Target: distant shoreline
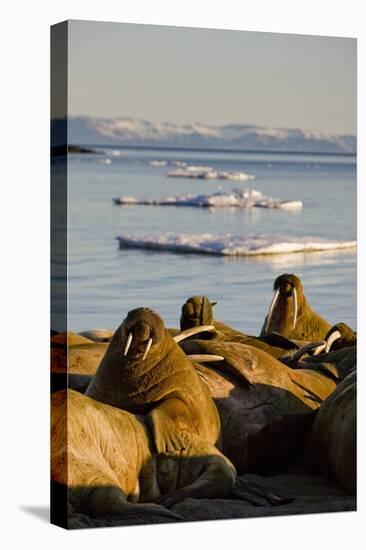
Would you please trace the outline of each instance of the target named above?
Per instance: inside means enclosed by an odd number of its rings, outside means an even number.
[[[109,144],[83,144],[79,145],[69,145],[69,147],[108,149],[125,149],[132,150],[136,149],[141,150],[163,151],[184,152],[200,152],[211,153],[218,152],[222,153],[247,154],[257,154],[266,155],[270,154],[289,155],[302,155],[331,156],[357,157],[357,153],[345,152],[304,151],[282,150],[244,149],[214,148],[189,147],[144,145],[131,145],[117,144],[113,145]],[[99,151],[89,151],[96,153]]]
[[[101,151],[96,150],[93,148],[76,145],[70,145],[72,144],[66,145],[67,144],[63,145],[51,146],[51,157],[57,157],[64,156],[67,154],[101,154]]]

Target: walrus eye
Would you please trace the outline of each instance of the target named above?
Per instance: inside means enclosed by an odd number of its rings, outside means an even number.
[[[124,350],[123,355],[126,356],[129,350],[133,337],[133,335],[131,331],[128,335],[127,341]]]

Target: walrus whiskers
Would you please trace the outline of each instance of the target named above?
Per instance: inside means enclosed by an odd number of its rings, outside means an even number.
[[[178,343],[187,338],[196,334],[198,334],[204,332],[216,332],[216,328],[212,325],[203,325],[201,326],[193,327],[185,330],[181,332],[173,337],[173,338],[177,344]]]
[[[133,337],[133,335],[131,331],[128,335],[128,336],[125,348],[123,354],[125,356],[126,356],[129,350]]]
[[[325,352],[329,352],[330,349],[333,343],[337,340],[341,338],[341,334],[340,331],[336,330],[326,339],[326,343]]]
[[[271,303],[270,306],[265,325],[264,330],[265,333],[268,332],[268,328],[269,328],[275,306],[277,302],[280,292],[280,291],[278,288],[275,292]]]
[[[296,324],[297,318],[298,305],[297,304],[297,292],[295,287],[293,287],[292,291],[293,309],[293,322],[292,329],[294,329]]]
[[[224,357],[220,355],[200,354],[195,354],[187,356],[193,361],[200,363],[222,361],[224,360]]]
[[[142,359],[142,361],[144,361],[149,351],[153,341],[151,337],[150,337],[147,343]]]

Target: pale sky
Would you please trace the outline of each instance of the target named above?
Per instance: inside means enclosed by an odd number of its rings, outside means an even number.
[[[312,129],[333,133],[356,134],[356,39],[230,31],[83,21],[69,21],[69,114],[107,117],[126,116],[158,122],[222,124],[231,123],[255,124],[264,126]]]

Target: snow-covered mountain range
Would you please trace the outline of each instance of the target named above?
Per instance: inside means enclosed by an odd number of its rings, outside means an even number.
[[[164,123],[154,123],[146,120],[126,117],[106,118],[94,118],[83,116],[73,116],[68,118],[68,140],[70,144],[81,145],[117,145],[195,148],[249,150],[304,152],[356,153],[356,137],[352,135],[334,135],[318,131],[310,131],[298,129],[275,128],[244,124],[230,124],[218,126],[196,123],[184,124]],[[53,121],[56,133],[61,121]]]

